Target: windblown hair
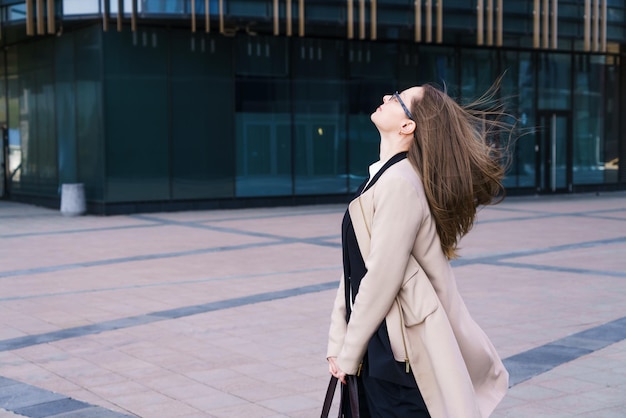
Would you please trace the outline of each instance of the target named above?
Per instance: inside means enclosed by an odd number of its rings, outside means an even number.
[[[505,191],[502,182],[505,172],[500,149],[488,141],[510,126],[502,121],[503,111],[502,104],[494,100],[499,84],[499,79],[484,95],[474,102],[463,106],[458,104],[444,92],[428,84],[423,86],[423,98],[411,101],[411,112],[416,123],[414,138],[408,153],[408,158],[421,177],[443,251],[448,259],[457,258],[457,242],[472,229],[478,206],[499,203],[504,197]]]

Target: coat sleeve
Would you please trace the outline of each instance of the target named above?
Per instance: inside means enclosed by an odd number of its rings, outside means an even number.
[[[331,315],[330,327],[329,332],[327,353],[327,357],[337,357],[341,351],[347,327],[346,317],[345,294],[345,283],[344,276],[342,273],[339,286],[337,291]]]
[[[422,204],[415,187],[409,180],[397,175],[387,175],[380,178],[375,188],[373,197],[374,211],[370,229],[371,233],[370,251],[365,261],[367,272],[361,282],[354,304],[341,351],[337,360],[338,366],[348,374],[355,374],[366,350],[367,345],[371,337],[378,328],[389,311],[402,285],[404,275],[424,212]]]

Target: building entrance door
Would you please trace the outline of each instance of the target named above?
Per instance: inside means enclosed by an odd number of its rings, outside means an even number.
[[[572,162],[571,145],[569,140],[570,136],[571,117],[568,111],[552,111],[548,110],[538,112],[538,131],[535,148],[536,154],[536,185],[538,193],[552,193],[572,191]]]

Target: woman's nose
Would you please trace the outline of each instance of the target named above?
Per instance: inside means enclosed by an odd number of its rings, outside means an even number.
[[[383,103],[385,103],[390,99],[391,95],[384,95],[382,99],[383,99]]]

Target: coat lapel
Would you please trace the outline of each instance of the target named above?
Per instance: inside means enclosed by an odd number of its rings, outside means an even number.
[[[370,249],[370,234],[373,215],[373,195],[375,188],[374,184],[370,189],[352,201],[349,205],[349,211],[356,237],[363,260],[367,260]]]

